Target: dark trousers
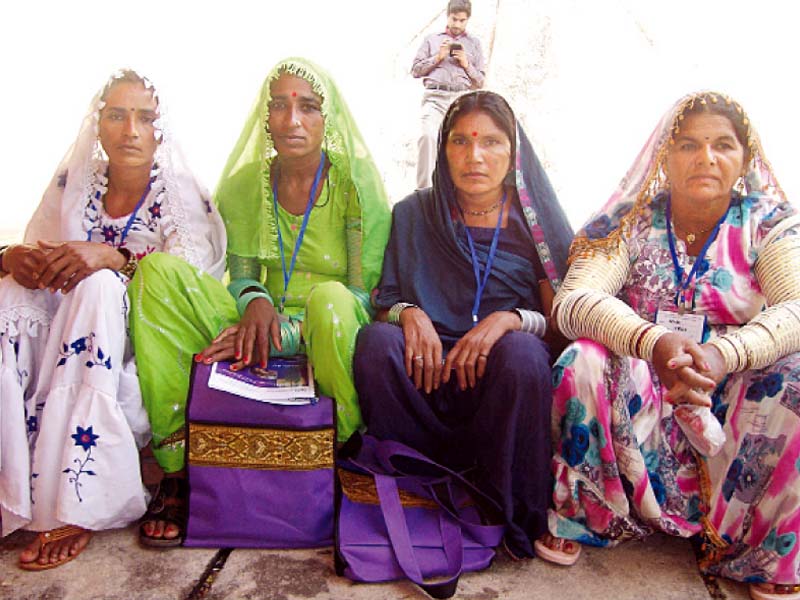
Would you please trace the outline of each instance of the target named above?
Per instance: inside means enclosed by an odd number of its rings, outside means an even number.
[[[551,455],[550,414],[552,394],[548,347],[538,338],[528,333],[510,332],[503,336],[490,351],[485,373],[474,388],[460,391],[454,373],[449,383],[428,394],[416,389],[404,369],[404,339],[401,328],[384,323],[376,323],[362,329],[359,335],[354,362],[355,381],[364,420],[370,434],[382,439],[397,440],[454,469],[471,469],[477,486],[500,503],[507,523],[506,543],[516,556],[532,556],[534,540],[547,530],[547,512],[552,488],[550,470]]]

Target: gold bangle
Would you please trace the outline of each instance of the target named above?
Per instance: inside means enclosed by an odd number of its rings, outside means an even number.
[[[138,260],[135,254],[126,248],[119,248],[117,249],[126,259],[126,263],[118,271],[118,273],[125,276],[131,280],[138,266]]]

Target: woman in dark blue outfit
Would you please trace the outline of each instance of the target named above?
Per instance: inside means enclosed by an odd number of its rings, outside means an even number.
[[[380,321],[361,330],[354,360],[355,381],[368,431],[379,438],[398,440],[456,469],[469,469],[476,483],[502,506],[508,526],[505,543],[514,556],[533,556],[532,543],[545,531],[550,484],[550,352],[543,338],[547,335],[546,304],[562,278],[572,232],[533,149],[503,98],[490,92],[473,92],[454,101],[443,122],[433,188],[417,191],[396,205],[377,301]]]

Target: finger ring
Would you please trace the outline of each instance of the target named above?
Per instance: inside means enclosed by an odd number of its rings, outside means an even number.
[[[413,360],[416,361],[420,362],[423,361],[423,356],[421,355],[417,355],[413,357]]]
[[[477,356],[480,358],[482,358],[487,359],[489,355],[482,353]]]

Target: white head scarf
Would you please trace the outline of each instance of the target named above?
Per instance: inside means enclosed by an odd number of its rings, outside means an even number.
[[[169,127],[166,108],[151,81],[135,71],[125,70],[114,73],[92,100],[77,137],[59,164],[51,181],[44,193],[42,200],[26,228],[25,243],[34,243],[38,240],[59,241],[87,240],[88,224],[83,221],[87,204],[98,190],[103,195],[107,188],[107,158],[98,138],[100,112],[104,106],[103,98],[112,85],[132,74],[139,78],[147,89],[151,89],[158,106],[159,115],[155,123],[158,145],[154,156],[153,181],[150,194],[165,191],[162,206],[162,232],[173,231],[175,242],[163,250],[176,255],[219,278],[224,273],[226,240],[224,225],[206,190],[190,171]]]

